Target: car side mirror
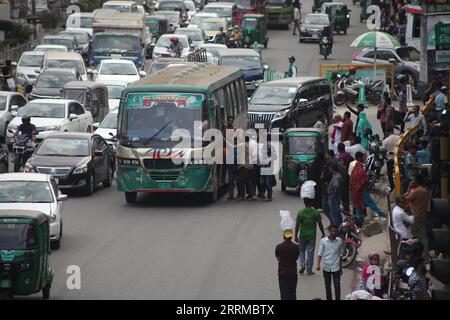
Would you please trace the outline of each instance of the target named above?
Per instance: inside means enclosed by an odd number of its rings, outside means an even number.
[[[93,123],[92,126],[94,130],[97,130],[99,128],[100,124],[99,122],[95,122],[97,123]]]
[[[35,71],[34,69],[35,73],[39,74],[41,71],[40,69],[35,69]]]
[[[68,195],[63,194],[59,194],[57,200],[58,201],[64,201],[68,200]]]
[[[95,149],[94,154],[96,157],[100,157],[104,155],[102,154],[104,154],[102,150],[96,150]]]
[[[303,98],[301,98],[300,100],[299,98],[298,106],[304,106],[308,104],[308,100]]]
[[[393,64],[397,64],[398,62],[396,59],[392,58],[391,58],[387,61],[389,61],[389,63]]]
[[[148,74],[144,71],[140,71],[139,73],[140,77],[144,77]]]
[[[12,105],[11,107],[11,111],[17,111],[19,109],[18,105]]]
[[[69,120],[72,121],[78,118],[78,116],[74,114],[70,114],[69,116]]]

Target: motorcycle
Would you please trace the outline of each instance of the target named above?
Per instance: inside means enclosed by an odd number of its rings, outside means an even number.
[[[335,84],[335,91],[334,100],[336,105],[340,106],[346,103],[346,102],[350,102],[354,104],[358,101],[359,95],[360,86],[363,85],[365,90],[366,99],[373,104],[378,105],[381,101],[381,94],[383,90],[383,81],[379,80],[374,81],[371,83],[366,84],[360,79],[351,79],[348,73],[345,75],[337,78]]]
[[[320,53],[323,57],[324,55],[325,61],[327,58],[329,54],[330,56],[331,50],[331,42],[329,38],[327,37],[322,37],[321,41],[319,43]]]
[[[15,135],[14,138],[13,150],[14,158],[14,172],[19,172],[20,168],[23,168],[33,152],[34,151],[34,147],[32,143],[31,138],[27,135],[18,135],[20,136]],[[14,131],[8,130],[12,133]]]
[[[166,52],[161,54],[161,57],[172,58],[181,58],[181,54],[173,50],[169,47],[166,47],[167,51]]]
[[[342,212],[346,217],[343,223],[339,226],[338,235],[344,242],[344,253],[342,257],[342,267],[347,267],[351,265],[355,260],[362,244],[362,241],[360,236],[361,230],[357,227],[357,223],[356,218],[351,213],[347,212]]]
[[[384,165],[387,161],[387,152],[385,148],[381,147],[381,142],[379,137],[376,133],[371,139],[368,150],[369,150],[369,155],[366,160],[366,164],[365,169],[367,174],[369,178],[369,182],[368,187],[369,191],[374,190],[375,184],[380,181],[381,175],[381,170]]]

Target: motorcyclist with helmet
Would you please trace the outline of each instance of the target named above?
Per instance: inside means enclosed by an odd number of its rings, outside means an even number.
[[[171,43],[169,47],[169,49],[170,51],[175,53],[176,55],[176,57],[181,57],[183,48],[182,44],[176,36],[172,36],[170,39]]]
[[[31,119],[29,115],[25,115],[23,116],[22,117],[22,124],[19,125],[16,130],[14,134],[16,137],[20,132],[22,136],[27,136],[29,137],[31,141],[35,142],[36,138],[37,130],[35,125],[31,123]]]
[[[328,39],[330,46],[330,54],[332,53],[333,43],[333,34],[329,26],[325,26],[321,34],[322,39],[320,40],[319,44],[321,43],[323,38],[328,38]]]

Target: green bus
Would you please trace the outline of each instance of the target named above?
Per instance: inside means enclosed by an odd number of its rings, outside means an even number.
[[[268,18],[268,22],[267,22],[269,26],[282,26],[287,29],[289,29],[289,25],[292,23],[293,17],[294,8],[292,0],[269,0],[266,9],[266,14]]]
[[[118,146],[116,154],[117,166],[117,180],[118,190],[124,192],[127,203],[135,203],[139,192],[194,192],[204,193],[208,202],[215,202],[219,188],[226,183],[225,172],[225,165],[204,158],[205,153],[214,155],[215,144],[203,138],[203,133],[208,129],[222,130],[222,126],[231,115],[235,118],[234,128],[246,129],[247,117],[247,103],[246,88],[243,72],[237,68],[200,64],[189,64],[182,66],[175,66],[167,68],[131,84],[123,91],[119,108],[117,132]],[[180,140],[191,142],[180,145]],[[174,131],[178,138],[174,140]]]

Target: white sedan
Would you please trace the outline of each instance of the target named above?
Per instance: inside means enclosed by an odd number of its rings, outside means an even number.
[[[120,100],[122,92],[126,87],[129,83],[125,81],[98,81],[103,84],[107,87],[108,93],[108,99],[109,111],[111,111],[115,110],[119,108]]]
[[[62,132],[66,131],[71,132],[91,132],[93,127],[93,118],[90,112],[86,110],[80,103],[74,100],[58,99],[38,99],[29,102],[17,112],[17,116],[11,121],[8,127],[7,138],[8,143],[12,145],[14,142],[14,133],[21,123],[22,116],[27,115],[31,117],[31,123],[35,125],[38,133],[37,138],[38,142],[43,140],[50,134],[58,131]]]
[[[37,210],[42,212],[49,216],[50,224],[50,234],[51,244],[53,249],[59,249],[63,231],[63,201],[67,200],[67,195],[64,195],[60,192],[57,184],[53,177],[49,175],[34,173],[9,173],[5,174],[0,174],[0,209],[23,210]]]
[[[94,123],[94,129],[96,129],[95,133],[100,135],[113,149],[114,151],[116,148],[116,144],[114,140],[115,137],[117,133],[117,124],[118,110],[114,110],[109,113],[101,123]]]
[[[106,60],[102,60],[98,68],[98,70],[94,70],[95,81],[99,82],[106,81],[121,81],[129,83],[134,82],[138,80],[142,77],[146,77],[146,73],[137,69],[133,62],[128,60],[114,59],[108,59]]]
[[[197,13],[191,18],[190,23],[188,27],[191,28],[198,28],[198,26],[204,19],[211,18],[219,18],[219,15],[216,13],[210,13],[201,12]]]

